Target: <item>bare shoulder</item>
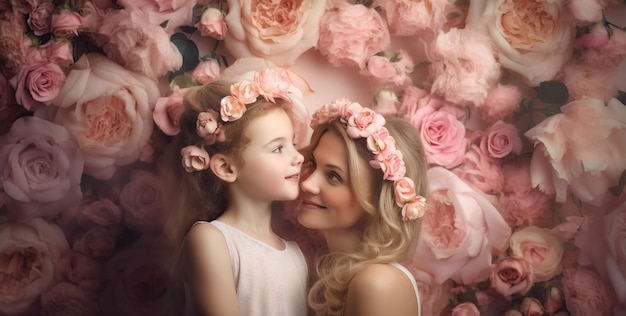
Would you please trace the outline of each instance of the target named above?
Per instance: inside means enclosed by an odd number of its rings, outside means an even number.
[[[217,258],[229,258],[228,250],[224,236],[218,228],[206,222],[201,222],[192,226],[185,238],[184,244],[184,248],[187,258],[191,260],[190,264],[201,263],[215,262]]]
[[[417,299],[411,281],[404,272],[389,264],[373,264],[365,267],[356,273],[349,285],[346,303],[346,315],[417,315]]]
[[[193,246],[199,244],[205,244],[212,241],[219,242],[225,242],[224,236],[218,228],[211,224],[207,222],[199,222],[191,227],[185,238],[185,243]]]

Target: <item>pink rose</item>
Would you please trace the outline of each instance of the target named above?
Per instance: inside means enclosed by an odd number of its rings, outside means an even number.
[[[236,120],[240,118],[247,109],[246,105],[240,100],[231,96],[227,96],[221,99],[221,111],[220,115],[222,120],[226,122]]]
[[[544,298],[544,306],[545,311],[551,315],[555,315],[553,314],[564,307],[564,301],[562,296],[561,291],[558,287],[552,287],[545,291]]]
[[[42,294],[41,299],[41,315],[52,316],[86,316],[97,315],[98,307],[95,295],[90,295],[75,285],[67,282],[62,282],[55,285]]]
[[[102,315],[166,315],[166,308],[169,301],[168,294],[168,287],[170,283],[169,271],[166,262],[171,250],[167,246],[167,241],[160,239],[144,236],[128,246],[120,249],[105,263],[104,277],[106,282],[106,286],[99,296]]]
[[[64,72],[57,64],[45,62],[41,62],[22,67],[17,77],[14,77],[16,93],[15,97],[18,104],[24,106],[27,110],[34,111],[43,105],[50,105],[53,100],[57,97],[65,83],[66,79]]]
[[[346,66],[364,68],[367,60],[376,53],[387,49],[390,45],[390,35],[385,22],[374,8],[368,8],[361,4],[351,4],[347,2],[341,1],[332,10],[326,11],[320,22],[320,34],[316,49],[327,58],[331,65],[338,67]]]
[[[39,4],[28,16],[27,22],[29,26],[33,32],[36,36],[41,36],[49,32],[50,32],[52,13],[54,9],[54,4],[50,1],[46,1]]]
[[[582,48],[579,53],[580,55],[579,59],[582,63],[593,66],[599,66],[607,69],[614,68],[618,68],[626,55],[626,31],[621,31],[614,28],[610,36],[603,23],[598,23],[592,27],[590,36],[593,38],[587,38],[586,34],[577,39],[578,48]]]
[[[80,185],[83,168],[83,156],[65,128],[39,118],[26,116],[21,118],[14,122],[9,133],[0,137],[0,160],[2,167],[0,171],[0,186],[11,199],[7,204],[8,213],[13,217],[19,220],[36,217],[53,217],[68,207],[77,206],[82,198],[82,193]]]
[[[274,98],[280,98],[288,100],[291,92],[290,88],[294,85],[293,84],[288,72],[284,68],[274,67],[267,67],[256,72],[253,76],[253,81],[258,85],[260,94],[264,96],[265,99],[271,102],[275,102]]]
[[[159,97],[156,101],[155,107],[153,113],[153,119],[156,125],[167,135],[173,136],[180,132],[180,128],[179,123],[180,117],[184,111],[183,98],[188,89],[186,88],[181,89],[176,86],[168,97]]]
[[[408,201],[413,198],[416,194],[415,187],[413,180],[407,177],[398,180],[394,182],[394,187],[395,197],[396,201],[400,201],[404,202]]]
[[[448,18],[447,13],[454,5],[448,1],[444,0],[427,0],[421,1],[399,0],[375,0],[371,6],[376,8],[384,18],[389,28],[391,34],[399,36],[416,36],[431,35],[433,31],[443,28]]]
[[[468,183],[475,186],[479,189],[487,194],[494,194],[498,193],[502,190],[504,179],[500,165],[496,160],[490,157],[476,145],[472,145],[467,152],[466,152],[461,166],[452,171]]]
[[[61,9],[58,13],[52,15],[51,26],[51,30],[55,37],[62,37],[66,38],[71,39],[77,36],[79,28],[83,26],[82,16],[75,12],[70,11],[65,9]]]
[[[80,206],[75,218],[81,228],[86,229],[96,225],[108,228],[113,232],[117,231],[122,221],[122,211],[120,207],[108,198],[101,198],[103,199],[92,201],[83,201],[83,205]]]
[[[451,316],[480,316],[480,312],[475,304],[474,304],[470,302],[465,302],[455,306],[452,310]]]
[[[534,285],[534,281],[530,264],[526,259],[519,257],[505,257],[498,261],[492,271],[490,277],[491,287],[503,296],[510,301],[513,294],[525,295],[530,289]]]
[[[626,244],[623,237],[626,236],[626,202],[620,205],[604,217],[604,238],[605,242],[608,247],[608,252],[606,255],[605,263],[608,274],[618,299],[622,304],[626,304]]]
[[[531,264],[533,276],[538,281],[546,281],[551,279],[561,273],[561,265],[563,254],[563,247],[561,242],[555,236],[551,234],[549,230],[540,228],[533,226],[528,226],[517,230],[511,236],[509,243],[510,251],[512,255],[522,257],[529,261]]]
[[[518,134],[517,128],[513,125],[500,120],[498,120],[487,129],[486,134],[482,139],[480,143],[481,150],[494,158],[503,158],[511,153],[516,154],[520,154],[522,147],[522,141]]]
[[[96,45],[101,46],[108,57],[131,71],[137,72],[155,80],[171,71],[178,70],[182,65],[182,56],[174,44],[170,41],[170,37],[162,27],[157,24],[152,24],[146,14],[139,10],[121,10],[109,9],[103,13],[93,10],[89,10],[90,6],[86,6],[85,18],[98,21],[89,23],[89,30],[96,39]]]
[[[360,72],[368,76],[371,84],[377,87],[383,87],[395,90],[401,90],[406,86],[411,85],[411,79],[405,71],[405,67],[397,62],[392,62],[387,56],[374,55],[369,58],[366,63],[366,68]]]
[[[182,0],[165,1],[159,0],[118,0],[117,3],[130,11],[136,11],[147,17],[148,21],[145,23],[156,26],[167,24],[162,28],[169,34],[170,34],[177,30],[180,26],[188,25],[193,15],[193,9],[196,4],[200,4],[205,2],[198,2]]]
[[[619,178],[626,166],[626,151],[616,151],[622,144],[626,144],[626,126],[622,123],[626,121],[626,106],[616,99],[612,99],[606,106],[602,100],[594,99],[585,99],[571,102],[561,107],[561,113],[549,117],[524,134],[535,145],[531,165],[532,186],[540,189],[547,194],[556,194],[556,202],[565,202],[570,192],[584,202],[598,205],[609,193],[608,187],[617,185]]]
[[[541,303],[538,299],[529,297],[525,297],[522,302],[520,308],[520,310],[524,316],[541,316],[545,315],[545,311]]]
[[[591,217],[583,216],[584,217],[576,216],[567,216],[564,221],[555,226],[551,229],[551,233],[560,238],[564,241],[570,241],[574,239],[579,231],[580,230],[587,230],[592,221]]]
[[[3,268],[0,273],[0,277],[3,281],[0,285],[0,313],[4,315],[22,315],[27,314],[32,304],[37,302],[40,296],[54,281],[55,267],[59,261],[69,249],[68,243],[61,229],[57,226],[49,223],[39,218],[34,218],[24,222],[6,222],[0,224],[0,264]]]
[[[66,84],[53,104],[59,107],[53,120],[66,128],[77,142],[85,158],[85,173],[99,179],[110,179],[119,166],[126,166],[138,160],[142,148],[147,145],[153,129],[152,110],[160,92],[155,81],[139,74],[130,72],[102,55],[95,53],[89,53],[82,56],[68,74]]]
[[[612,302],[609,295],[610,291],[600,278],[594,271],[579,267],[565,269],[561,280],[566,307],[572,316],[601,315],[611,315]]]
[[[423,143],[428,163],[433,163],[444,167],[450,169],[460,164],[466,151],[468,142],[465,136],[465,127],[463,122],[459,121],[456,116],[447,111],[425,110],[424,115],[419,123],[416,116],[412,122],[418,130]]]
[[[86,255],[94,259],[100,260],[109,258],[115,250],[116,238],[111,232],[104,227],[100,226],[94,226],[76,235],[72,243],[72,250]]]
[[[470,28],[460,29],[454,28],[447,32],[440,31],[428,49],[427,56],[431,64],[429,69],[434,77],[430,93],[441,96],[451,103],[465,106],[474,105],[481,105],[485,100],[490,89],[495,86],[500,76],[501,67],[493,53],[490,39]]]
[[[421,218],[425,215],[426,209],[426,199],[421,196],[415,196],[415,197],[407,201],[405,205],[402,207],[401,214],[404,221],[415,220]]]
[[[59,267],[60,273],[65,280],[75,285],[80,289],[87,292],[96,293],[100,291],[103,285],[102,275],[103,269],[103,264],[87,255],[73,251],[72,251],[60,260]]]
[[[227,49],[235,58],[252,57],[261,57],[281,66],[291,66],[300,55],[317,44],[319,36],[319,26],[320,20],[326,9],[326,1],[305,0],[293,2],[275,1],[252,2],[245,0],[228,0],[228,13],[225,19],[228,27],[224,42]]]
[[[518,73],[532,86],[538,86],[540,82],[553,79],[561,67],[572,55],[575,24],[565,21],[565,8],[562,0],[548,2],[503,0],[495,2],[490,0],[472,1],[466,20],[466,27],[474,29],[490,37],[496,49],[497,57],[502,67]]]
[[[181,155],[183,158],[183,167],[186,172],[191,172],[205,170],[209,168],[209,163],[210,159],[209,155],[205,150],[200,148],[196,146],[187,146],[181,149]]]
[[[374,157],[374,160],[370,161],[370,165],[375,168],[379,168],[383,171],[383,175],[384,179],[394,181],[401,179],[406,173],[406,167],[403,160],[401,152],[398,152],[386,154],[386,153],[379,154]]]
[[[40,55],[42,60],[46,60],[52,63],[58,64],[60,66],[64,69],[69,65],[74,63],[74,59],[70,50],[70,45],[68,42],[58,41],[60,42],[53,41],[49,41],[44,44],[38,47],[38,52]]]
[[[350,137],[355,138],[367,137],[379,129],[382,128],[385,123],[385,121],[383,117],[372,110],[368,108],[363,108],[363,110],[353,114],[348,118],[346,130],[347,133]]]
[[[231,95],[243,103],[244,105],[252,103],[256,101],[260,94],[260,87],[255,83],[244,79],[235,83],[230,86]]]
[[[515,112],[517,112],[522,99],[522,95],[519,87],[514,85],[504,85],[498,84],[490,90],[484,102],[480,107],[481,118],[488,123],[500,120],[507,120],[511,118]]]
[[[224,19],[225,15],[223,11],[217,8],[209,7],[202,14],[199,22],[195,25],[200,31],[202,36],[207,36],[212,37],[218,40],[224,40],[226,31],[227,29],[227,25]]]
[[[220,75],[220,66],[217,60],[213,58],[209,58],[211,59],[201,61],[192,72],[192,79],[201,84],[205,84],[213,81],[217,79]]]
[[[124,211],[124,223],[129,229],[141,232],[159,232],[164,224],[165,218],[165,213],[162,207],[161,199],[162,195],[161,180],[155,173],[139,169],[134,169],[131,175],[130,181],[125,185],[120,194],[120,204]]]
[[[441,283],[451,278],[457,282],[464,284],[469,284],[486,280],[491,272],[491,258],[504,250],[511,232],[509,227],[493,205],[479,193],[475,191],[451,172],[441,167],[433,167],[428,170],[429,188],[430,192],[427,211],[423,219],[421,231],[413,260],[413,264],[418,268],[433,275],[435,282]]]
[[[614,97],[618,96],[618,91],[617,87],[614,83],[619,79],[619,68],[615,66],[595,65],[589,65],[573,61],[566,64],[562,69],[563,77],[563,82],[566,86],[570,96],[570,100],[575,100],[589,98],[601,99],[605,102],[609,102]]]

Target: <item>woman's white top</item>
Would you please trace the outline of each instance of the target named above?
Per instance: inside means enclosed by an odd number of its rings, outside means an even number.
[[[391,263],[391,264],[405,273],[411,282],[416,295],[418,311],[417,316],[421,316],[421,301],[417,284],[414,278],[414,277],[407,268],[400,264],[393,262],[395,263]]]
[[[225,238],[229,253],[240,312],[242,316],[295,316],[306,315],[307,301],[306,283],[308,270],[304,256],[298,245],[294,242],[280,239],[285,245],[285,249],[279,250],[246,234],[238,229],[222,222],[215,220],[209,223],[221,231]],[[186,315],[194,314],[193,304],[186,304]],[[190,293],[186,293],[186,298],[191,298]],[[190,290],[187,285],[185,291]]]

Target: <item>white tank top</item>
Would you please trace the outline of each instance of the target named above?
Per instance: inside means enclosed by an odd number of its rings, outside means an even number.
[[[415,281],[414,277],[407,268],[400,264],[395,262],[390,264],[394,266],[400,270],[405,273],[410,280],[411,282],[416,295],[418,311],[417,316],[421,316],[421,299],[419,293],[419,292],[416,281]]]
[[[282,316],[286,315],[303,316],[307,314],[307,294],[306,290],[307,266],[303,253],[295,242],[282,240],[286,247],[281,251],[244,233],[236,228],[216,220],[209,223],[220,230],[225,238],[229,253],[240,312],[242,316]],[[190,315],[195,312],[193,306],[186,305],[186,314]],[[186,297],[190,298],[190,293],[186,293]],[[185,292],[189,290],[186,285]]]

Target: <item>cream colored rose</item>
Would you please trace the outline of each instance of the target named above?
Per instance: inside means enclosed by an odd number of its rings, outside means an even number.
[[[466,20],[466,25],[471,28],[475,28],[491,37],[496,48],[499,60],[503,67],[518,73],[532,86],[536,86],[543,81],[551,80],[570,57],[573,51],[573,43],[575,32],[575,26],[571,23],[567,23],[564,18],[565,0],[543,1],[497,0],[476,0],[470,2],[470,8]]]
[[[559,239],[548,230],[534,226],[527,226],[514,232],[511,236],[509,245],[512,255],[522,257],[531,262],[533,275],[537,281],[545,281],[549,280],[557,275],[561,272],[561,265],[563,254],[563,248]]]
[[[228,26],[224,42],[228,50],[236,58],[259,56],[282,66],[291,66],[301,54],[316,45],[319,35],[319,22],[326,8],[326,1],[312,0],[290,1],[286,0],[278,1],[264,1],[228,0],[229,12],[225,19]]]
[[[99,179],[110,179],[118,167],[128,165],[138,160],[142,148],[147,145],[153,126],[152,111],[160,94],[156,81],[147,77],[127,70],[101,54],[91,53],[82,56],[68,73],[66,83],[53,103],[59,108],[52,120],[56,123],[65,127],[77,143],[85,159],[85,173]]]
[[[55,266],[61,258],[69,249],[68,243],[61,229],[57,226],[49,223],[40,218],[36,218],[23,222],[0,223],[0,281],[0,315],[19,315],[25,313],[29,308],[52,283],[54,278]]]

